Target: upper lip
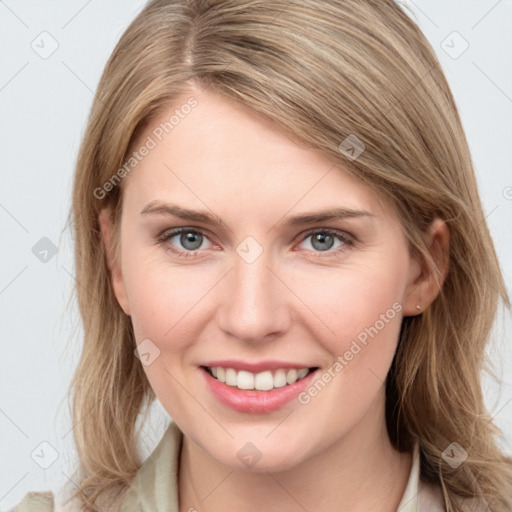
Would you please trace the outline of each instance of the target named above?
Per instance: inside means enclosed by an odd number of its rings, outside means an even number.
[[[211,367],[218,367],[231,368],[237,371],[244,370],[253,373],[259,373],[268,370],[276,370],[282,368],[293,368],[297,369],[306,368],[315,368],[315,366],[296,362],[281,361],[273,360],[268,360],[257,362],[251,362],[236,360],[216,360],[203,363],[202,366]]]

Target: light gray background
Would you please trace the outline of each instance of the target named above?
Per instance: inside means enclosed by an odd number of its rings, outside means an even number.
[[[0,365],[0,510],[8,510],[30,490],[55,490],[66,481],[75,460],[70,421],[64,396],[80,350],[81,331],[75,303],[66,304],[74,281],[71,236],[66,224],[75,158],[100,73],[118,38],[145,3],[139,0],[18,2],[0,0],[0,158],[0,263],[1,360]],[[445,0],[406,1],[438,55],[456,99],[471,148],[489,226],[493,234],[509,291],[512,273],[512,30],[512,0],[449,1]],[[484,382],[487,405],[505,435],[501,442],[506,451],[512,454],[512,321],[509,313],[500,317],[489,352],[504,383],[502,387],[487,377]],[[151,426],[147,425],[141,450],[148,455],[163,433],[169,419],[157,402]],[[57,254],[43,263],[32,251],[44,236],[58,248]],[[53,454],[59,457],[45,470],[35,463],[50,464]],[[53,55],[45,55],[58,43]]]

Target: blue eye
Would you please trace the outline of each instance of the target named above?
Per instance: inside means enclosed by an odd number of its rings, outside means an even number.
[[[328,255],[336,254],[345,250],[350,246],[354,244],[354,240],[345,232],[320,228],[307,234],[304,238],[303,243],[308,239],[311,238],[311,245],[316,256],[322,256],[322,252]],[[338,245],[334,247],[337,239]]]
[[[166,245],[166,250],[169,250],[179,256],[188,257],[193,257],[198,256],[201,251],[201,247],[206,240],[209,240],[204,232],[199,229],[185,228],[176,228],[165,232],[158,238],[158,242]],[[302,237],[302,243],[311,238],[311,244],[312,249],[305,249],[315,256],[331,256],[346,251],[348,247],[354,245],[354,240],[352,236],[345,232],[331,229],[318,228],[306,234]],[[176,238],[176,242],[170,242]]]
[[[159,239],[160,242],[165,243],[169,243],[171,251],[181,256],[187,257],[196,255],[203,242],[206,238],[202,232],[198,230],[187,228],[178,228],[164,233]],[[171,240],[177,237],[179,237],[178,241],[181,246],[185,248],[185,250],[176,249],[171,242]]]

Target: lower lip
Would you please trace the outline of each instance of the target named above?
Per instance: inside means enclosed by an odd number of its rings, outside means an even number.
[[[210,389],[219,401],[225,405],[236,411],[246,413],[268,413],[279,409],[295,398],[306,389],[319,369],[311,372],[304,378],[292,384],[266,391],[250,390],[241,390],[221,382],[209,374],[205,368],[200,368]]]

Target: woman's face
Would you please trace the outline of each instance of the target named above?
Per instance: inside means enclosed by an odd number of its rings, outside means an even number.
[[[256,471],[288,469],[340,443],[373,440],[385,432],[384,407],[384,382],[396,348],[402,316],[413,310],[409,295],[420,267],[410,258],[405,237],[391,208],[373,192],[320,153],[298,146],[271,122],[215,93],[194,91],[194,108],[183,108],[190,95],[185,95],[141,135],[135,148],[148,147],[126,180],[121,225],[120,265],[113,279],[115,293],[126,314],[130,314],[144,369],[159,401],[184,432],[206,455],[231,468],[252,468]],[[294,384],[294,369],[318,369]],[[214,372],[229,383],[217,381],[204,367],[222,367]],[[189,218],[170,212],[191,212]],[[256,385],[262,390],[241,390]],[[292,384],[283,385],[287,376]]]

